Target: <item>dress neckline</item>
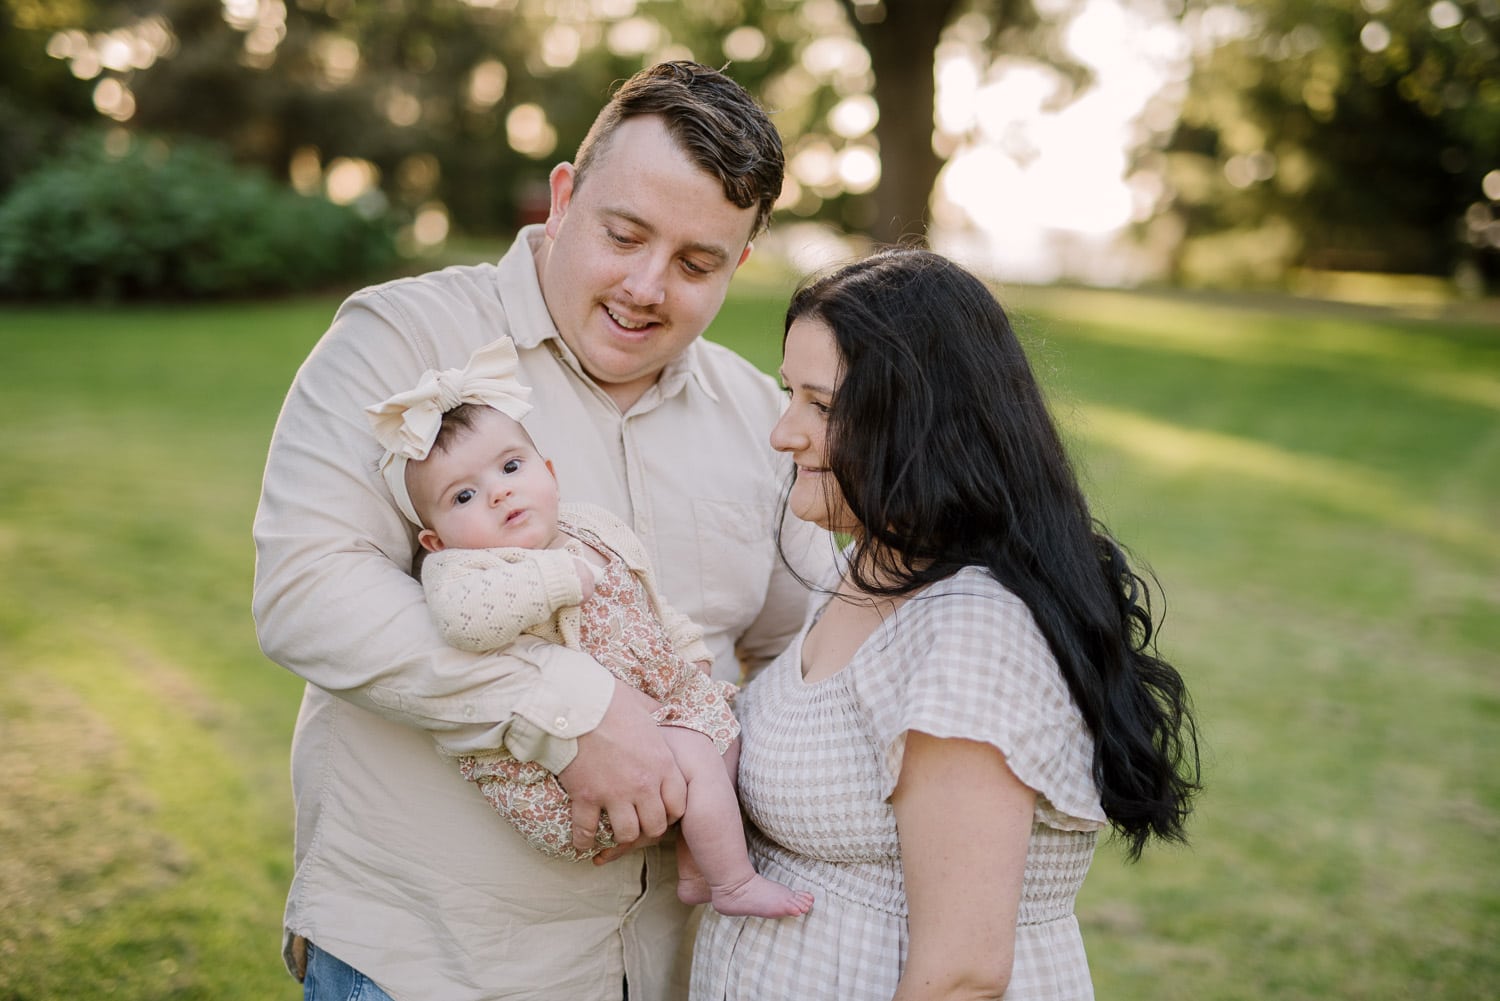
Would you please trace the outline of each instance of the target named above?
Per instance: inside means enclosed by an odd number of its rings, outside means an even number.
[[[887,615],[883,615],[880,624],[865,637],[842,666],[825,676],[813,681],[807,681],[803,654],[807,637],[838,595],[830,594],[813,613],[797,638],[794,662],[792,666],[794,683],[803,688],[815,689],[843,676],[862,656],[873,641],[887,631],[901,614],[905,607],[933,586],[929,585],[899,603]]]

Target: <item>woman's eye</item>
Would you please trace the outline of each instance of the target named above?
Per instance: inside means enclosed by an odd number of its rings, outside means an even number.
[[[467,488],[457,492],[454,496],[453,501],[455,506],[466,504],[475,497],[475,491]]]

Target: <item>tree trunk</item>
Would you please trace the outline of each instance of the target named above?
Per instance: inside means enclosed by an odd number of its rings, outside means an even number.
[[[874,9],[885,14],[880,21],[861,22],[853,0],[842,1],[871,59],[875,79],[874,96],[880,111],[875,133],[880,148],[881,178],[873,194],[874,214],[869,236],[881,243],[896,243],[903,237],[919,236],[925,241],[931,195],[943,161],[933,149],[932,136],[935,125],[935,50],[941,34],[957,4],[957,0],[888,0]]]

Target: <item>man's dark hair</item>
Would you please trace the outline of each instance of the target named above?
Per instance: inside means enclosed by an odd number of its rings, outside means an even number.
[[[757,208],[751,239],[765,230],[782,187],[785,162],[780,136],[766,114],[743,87],[719,71],[688,61],[659,63],[632,76],[618,90],[597,117],[574,157],[575,184],[582,185],[592,165],[608,148],[615,131],[628,118],[658,115],[676,144],[699,167],[721,181],[726,198],[740,208]]]

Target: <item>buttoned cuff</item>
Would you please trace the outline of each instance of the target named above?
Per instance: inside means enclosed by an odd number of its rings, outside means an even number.
[[[614,676],[592,659],[574,651],[558,648],[542,667],[541,677],[517,707],[505,737],[505,747],[518,760],[535,761],[554,774],[559,774],[577,754],[577,738],[595,728],[604,716],[615,691]]]

